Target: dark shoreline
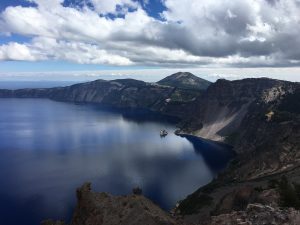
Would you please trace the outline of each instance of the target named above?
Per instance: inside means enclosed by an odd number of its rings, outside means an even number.
[[[209,210],[218,207],[222,200],[219,196],[218,189],[224,189],[228,184],[232,184],[231,190],[240,187],[234,185],[248,180],[267,179],[270,174],[284,174],[292,168],[299,166],[298,154],[299,146],[299,111],[298,106],[300,83],[264,78],[249,78],[241,80],[229,81],[221,79],[212,84],[205,90],[193,92],[175,87],[147,83],[130,79],[107,81],[100,80],[62,88],[44,89],[26,89],[14,91],[6,90],[0,90],[0,97],[37,98],[47,98],[56,101],[80,104],[96,103],[96,107],[105,108],[120,113],[120,110],[125,110],[124,117],[132,118],[135,113],[140,111],[140,115],[145,115],[145,112],[153,112],[157,115],[175,116],[177,122],[184,122],[179,125],[188,133],[199,131],[205,126],[208,130],[203,129],[204,134],[199,135],[210,138],[209,142],[231,148],[236,155],[235,159],[221,176],[207,186],[215,186],[211,191],[211,196],[214,200],[214,204]],[[200,217],[203,212],[207,216],[211,215],[209,211],[198,208],[201,201],[201,188],[188,197],[184,202],[192,202],[190,209]],[[203,139],[189,134],[176,132],[180,136],[194,141],[207,142]],[[219,132],[225,137],[229,144],[212,141]],[[189,211],[175,213],[180,216],[189,216]],[[271,115],[268,119],[265,115]],[[215,187],[216,182],[219,187]]]

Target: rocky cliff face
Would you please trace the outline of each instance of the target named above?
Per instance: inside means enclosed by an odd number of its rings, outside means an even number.
[[[300,141],[299,104],[300,98],[299,96],[300,84],[289,82],[263,78],[261,79],[249,79],[234,81],[219,80],[210,86],[207,91],[194,102],[189,118],[183,126],[182,131],[213,140],[226,142],[234,146],[234,150],[238,153],[237,162],[230,171],[234,171],[228,177],[236,180],[251,179],[283,171],[300,165],[299,151]]]
[[[182,201],[175,209],[176,215],[181,216],[186,223],[206,225],[213,224],[255,224],[259,225],[268,224],[298,224],[300,217],[300,184],[300,169],[298,168],[292,171],[287,171],[282,174],[276,174],[258,179],[249,181],[231,182],[225,182],[219,179],[214,180],[213,182],[201,188]],[[265,223],[269,220],[270,223]],[[253,208],[252,206],[259,206]]]
[[[261,225],[265,224],[280,225],[296,225],[300,224],[300,212],[292,208],[288,209],[284,209],[274,208],[273,207],[261,204],[249,204],[246,209],[247,210],[241,211],[235,211],[231,213],[227,214],[223,214],[218,216],[213,216],[211,221],[206,225]]]
[[[57,101],[61,101],[81,103],[86,103],[101,104],[121,108],[137,108],[144,109],[182,118],[185,113],[182,109],[188,104],[196,99],[196,98],[203,93],[201,91],[187,90],[174,87],[164,86],[131,79],[122,79],[118,80],[108,81],[102,80],[98,80],[91,82],[78,84],[66,87],[59,88],[37,89],[4,90],[0,90],[0,97],[34,98],[49,98]]]
[[[299,112],[300,92],[300,84],[282,81],[266,79],[247,79],[239,81],[232,81],[220,80],[210,86],[207,92],[195,101],[194,108],[190,116],[196,125],[190,127],[191,121],[186,121],[186,132],[191,132],[197,135],[211,139],[224,141],[233,145],[237,155],[226,170],[213,182],[206,187],[201,188],[181,202],[178,209],[182,209],[180,214],[191,218],[209,217],[212,212],[217,212],[218,205],[230,200],[232,202],[244,202],[243,198],[241,199],[228,198],[228,193],[245,184],[258,188],[263,184],[264,186],[270,180],[283,175],[294,176],[299,182],[300,150],[300,116]],[[225,212],[219,211],[219,213],[229,213],[227,219],[231,216],[236,219],[231,221],[227,220],[230,225],[238,219],[235,214],[230,215],[230,211]],[[273,224],[289,224],[289,222],[277,222]],[[210,205],[204,199],[210,199]],[[261,224],[254,221],[252,224]],[[250,195],[245,199],[251,199]],[[228,207],[232,210],[235,207]],[[244,194],[250,192],[244,191]]]
[[[86,183],[81,188],[77,189],[77,204],[70,225],[125,225],[129,224],[136,225],[222,225],[264,225],[268,224],[277,225],[298,225],[300,222],[300,211],[290,207],[280,207],[282,199],[282,193],[278,190],[274,188],[269,188],[265,189],[261,186],[255,189],[249,185],[245,186],[243,184],[239,187],[235,187],[222,197],[214,211],[211,211],[208,215],[203,214],[193,215],[187,218],[165,212],[146,198],[140,194],[135,194],[124,196],[115,196],[105,193],[96,193],[91,191],[90,183]],[[66,225],[65,221],[59,221],[45,220],[40,225]],[[207,203],[203,202],[203,207],[210,208],[209,205],[205,206]],[[286,193],[286,196],[290,196],[290,193]]]
[[[247,79],[234,81],[220,80],[210,86],[206,92],[194,102],[189,118],[191,120],[186,122],[186,131],[202,137],[218,141],[224,141],[225,137],[229,136],[238,130],[242,122],[248,113],[250,108],[254,105],[260,104],[260,107],[256,107],[256,110],[260,110],[269,103],[277,100],[286,94],[294,91],[299,85],[294,83],[269,79],[265,78],[259,79]],[[199,124],[199,126],[192,129],[190,129],[189,123]]]

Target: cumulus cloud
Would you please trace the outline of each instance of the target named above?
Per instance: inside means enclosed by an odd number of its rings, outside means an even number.
[[[82,63],[124,65],[187,66],[211,66],[215,67],[226,66],[242,67],[281,66],[300,66],[300,4],[298,0],[212,0],[208,1],[190,0],[166,0],[162,1],[166,9],[161,15],[163,20],[149,16],[144,8],[150,5],[148,1],[144,1],[142,6],[137,1],[129,0],[81,0],[81,7],[65,6],[63,0],[29,0],[36,3],[37,7],[24,7],[20,6],[8,7],[1,12],[0,19],[0,33],[5,34],[17,34],[26,36],[32,39],[29,43],[13,43],[5,44],[0,47],[0,60],[45,60],[49,59],[66,60]],[[14,53],[8,53],[9,49],[17,49]]]
[[[134,9],[138,8],[138,3],[130,0],[90,0],[90,1],[93,5],[96,11],[97,12],[103,14],[111,13],[114,14],[123,14],[127,12],[129,8],[130,9]],[[118,8],[119,6],[119,10],[117,10]]]
[[[0,46],[0,60],[18,60],[23,61],[28,60],[32,61],[43,60],[63,60],[75,62],[81,64],[105,64],[126,66],[127,65],[131,65],[132,63],[130,59],[114,54],[109,53],[105,50],[101,49],[96,45],[88,44],[80,42],[57,41],[56,39],[42,37],[38,37],[33,39],[31,43],[26,44],[10,43],[9,44]]]
[[[30,49],[26,46],[21,44],[15,43],[8,43],[10,44],[0,46],[0,60],[20,60],[35,61],[36,59],[34,55],[32,53]]]

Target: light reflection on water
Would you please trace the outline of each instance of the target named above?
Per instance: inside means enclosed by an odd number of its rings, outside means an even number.
[[[230,154],[222,147],[191,139],[182,138],[173,134],[175,126],[164,121],[143,120],[150,117],[142,113],[138,115],[136,120],[134,115],[127,117],[120,113],[102,110],[95,106],[77,105],[55,102],[43,99],[0,99],[0,212],[0,218],[6,225],[17,224],[27,224],[34,225],[46,218],[69,219],[76,201],[75,196],[75,189],[86,181],[91,181],[95,191],[104,191],[116,194],[125,194],[130,193],[132,188],[137,185],[142,187],[144,194],[163,207],[167,209],[173,206],[176,202],[211,180],[230,158]],[[170,134],[165,138],[160,138],[159,133],[160,129],[167,129]]]

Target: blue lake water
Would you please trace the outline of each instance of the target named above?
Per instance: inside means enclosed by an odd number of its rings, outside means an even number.
[[[226,147],[193,138],[185,138],[174,135],[175,125],[160,117],[144,112],[117,112],[90,105],[79,105],[57,102],[45,99],[0,99],[0,225],[37,225],[42,220],[48,218],[69,220],[73,209],[76,203],[75,189],[87,181],[92,182],[93,190],[109,192],[115,194],[130,194],[133,187],[138,186],[142,188],[144,194],[165,209],[169,209],[178,201],[208,182],[226,165],[232,154]],[[161,129],[169,130],[169,135],[164,138],[159,137],[159,133]]]

